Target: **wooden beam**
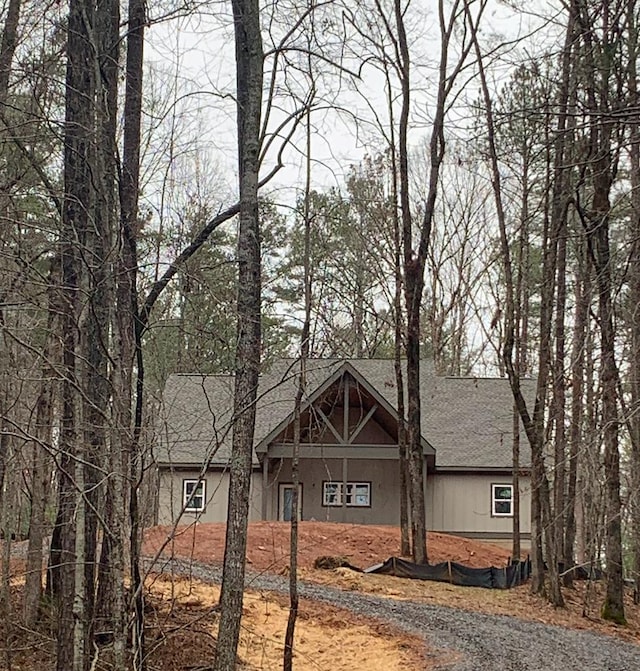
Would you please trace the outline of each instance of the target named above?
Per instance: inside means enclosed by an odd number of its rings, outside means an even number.
[[[398,449],[397,445],[390,445],[381,447],[373,446],[315,445],[300,445],[299,452],[300,459],[340,459],[347,458],[355,460],[371,459],[390,460],[398,461]],[[278,444],[269,447],[269,456],[273,458],[292,458],[292,446],[287,444]]]
[[[348,473],[348,459],[344,456],[342,466],[342,522],[346,522],[346,517],[347,513],[346,508],[347,491]]]
[[[360,432],[371,418],[378,408],[378,404],[375,404],[368,412],[365,416],[359,423],[356,427],[354,431],[348,439],[348,444],[352,444],[355,439]]]
[[[350,383],[349,376],[345,374],[343,378],[344,382],[343,387],[343,442],[348,444],[349,432],[349,406],[350,402],[349,398],[350,394]]]
[[[268,519],[268,496],[269,492],[268,481],[268,470],[269,458],[266,454],[263,459],[262,482],[262,495],[261,508],[262,520],[265,521]]]
[[[315,411],[320,415],[325,425],[329,428],[331,432],[335,437],[339,444],[346,444],[345,441],[338,431],[331,423],[329,419],[318,406]]]

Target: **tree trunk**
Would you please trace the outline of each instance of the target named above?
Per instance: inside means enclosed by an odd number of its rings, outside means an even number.
[[[585,348],[587,333],[589,301],[589,285],[588,278],[589,268],[584,240],[579,239],[576,254],[578,261],[575,283],[575,314],[572,339],[571,384],[571,419],[569,431],[569,457],[567,487],[567,508],[563,555],[566,568],[574,564],[574,547],[576,543],[576,512],[580,504],[577,495],[578,466],[583,444],[583,416],[584,390]],[[572,575],[569,571],[564,578],[565,585],[571,585]]]
[[[557,286],[555,317],[555,359],[553,367],[553,392],[552,407],[555,443],[554,449],[553,505],[554,515],[553,522],[554,542],[558,564],[564,557],[565,524],[566,516],[565,505],[566,497],[565,490],[566,482],[566,432],[565,428],[566,408],[566,389],[564,369],[565,365],[565,320],[566,298],[567,231],[566,217],[561,216],[561,228],[559,232],[556,282]]]
[[[609,210],[609,192],[611,185],[608,166],[600,163],[600,169],[595,177],[594,212],[600,214],[591,231],[595,269],[597,279],[601,345],[602,428],[604,445],[606,532],[605,557],[607,574],[607,590],[602,612],[604,618],[622,625],[625,621],[623,594],[622,538],[621,525],[620,470],[618,440],[617,381],[618,377],[615,359],[615,338],[613,322],[612,290],[610,260],[608,214]]]
[[[520,559],[521,552],[520,531],[520,437],[520,416],[514,403],[513,412],[513,437],[512,460],[512,466],[513,472],[512,476],[513,488],[513,511],[512,532],[513,536],[512,541],[512,557],[517,560]]]
[[[598,292],[600,347],[600,379],[602,398],[601,429],[604,446],[605,506],[605,556],[607,576],[607,590],[602,612],[604,618],[621,624],[624,620],[620,481],[619,428],[617,387],[618,375],[615,357],[615,343],[613,293],[610,247],[610,196],[617,167],[613,157],[612,138],[614,129],[608,118],[609,111],[622,100],[621,80],[614,71],[615,60],[611,55],[614,43],[620,39],[610,21],[608,4],[601,5],[601,14],[595,15],[583,0],[576,2],[580,27],[580,36],[584,44],[583,76],[586,95],[585,107],[588,114],[588,163],[585,167],[585,175],[590,177],[591,203],[588,211],[577,201],[578,211],[587,232]],[[600,34],[594,29],[595,21],[601,24]]]
[[[630,463],[631,477],[630,509],[631,517],[632,577],[635,581],[634,594],[634,603],[640,603],[640,311],[638,307],[640,303],[640,125],[635,117],[630,123],[629,144],[629,173],[631,188],[630,238],[632,249],[629,259],[629,321],[631,348],[629,359],[629,379],[630,401],[629,426],[631,449]],[[638,30],[633,10],[635,3],[629,0],[627,15],[627,25],[629,60],[628,82],[630,105],[635,108],[640,104],[637,77],[637,61],[639,53]]]
[[[236,50],[237,106],[240,202],[238,245],[238,312],[234,399],[234,414],[227,525],[220,606],[221,612],[214,670],[227,671],[235,668],[244,588],[245,559],[251,471],[255,422],[255,405],[259,376],[261,337],[261,276],[260,233],[258,203],[258,183],[263,67],[263,59],[259,3],[255,0],[233,0],[233,8]]]
[[[63,358],[61,450],[61,480],[59,490],[59,506],[55,537],[60,548],[53,547],[52,560],[59,549],[60,571],[57,596],[60,609],[57,644],[57,671],[82,671],[89,661],[85,652],[89,647],[87,637],[91,617],[88,611],[86,573],[89,562],[84,562],[86,536],[83,523],[77,530],[84,513],[84,490],[76,491],[76,485],[82,487],[85,475],[82,459],[82,410],[78,392],[81,381],[79,359],[81,325],[80,292],[87,289],[81,264],[81,254],[93,209],[92,183],[95,74],[94,50],[89,32],[93,21],[93,3],[87,0],[71,0],[69,9],[65,93],[65,109],[64,194],[62,231],[62,308]],[[79,503],[82,513],[75,508]]]
[[[46,507],[51,487],[51,464],[47,452],[52,444],[51,436],[53,420],[53,372],[50,368],[51,348],[47,345],[43,353],[42,379],[36,406],[36,425],[35,430],[36,440],[33,447],[31,497],[29,528],[29,538],[25,582],[25,595],[24,599],[25,623],[27,627],[33,628],[37,620],[42,594],[42,572],[44,539],[46,534]],[[50,303],[47,329],[49,333],[53,334],[54,308]]]
[[[10,75],[17,42],[17,30],[20,16],[21,0],[9,0],[5,22],[0,43],[0,108],[6,102],[9,86]]]
[[[306,177],[304,201],[304,268],[303,272],[304,294],[304,320],[301,333],[300,358],[300,371],[294,405],[294,430],[291,467],[293,491],[291,511],[290,560],[289,585],[290,603],[285,639],[283,662],[283,671],[291,671],[293,667],[294,645],[294,637],[299,605],[298,582],[298,520],[300,507],[299,494],[299,463],[302,401],[307,389],[306,370],[310,349],[311,310],[312,306],[311,263],[311,224],[312,220],[310,208],[311,186],[311,139],[312,135],[311,118],[311,106],[313,95],[311,95],[307,112],[306,137]],[[310,77],[314,88],[314,77],[312,69],[311,57],[309,56],[307,62]]]
[[[133,666],[138,671],[145,668],[144,621],[144,593],[140,565],[141,543],[141,525],[138,494],[144,470],[140,442],[142,427],[144,364],[142,353],[142,326],[139,315],[137,282],[138,262],[137,242],[139,225],[138,219],[144,40],[146,13],[144,0],[129,0],[124,112],[123,155],[120,195],[120,251],[118,264],[121,269],[116,287],[116,299],[120,315],[117,320],[117,335],[121,357],[120,382],[117,394],[120,399],[121,415],[120,421],[123,477],[129,480],[129,555],[133,612],[132,631]],[[135,408],[131,416],[134,366],[137,374]]]
[[[411,554],[410,529],[411,501],[408,470],[404,378],[402,369],[403,335],[403,311],[402,304],[403,288],[402,265],[402,223],[399,216],[398,160],[395,135],[394,104],[391,84],[387,83],[387,98],[390,121],[390,149],[393,214],[394,293],[393,306],[394,336],[394,367],[396,387],[398,422],[399,473],[400,491],[400,555],[408,558]],[[389,83],[389,74],[387,70],[387,80]]]

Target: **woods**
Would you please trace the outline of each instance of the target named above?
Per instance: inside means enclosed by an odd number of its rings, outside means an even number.
[[[71,0],[67,3],[8,0],[0,6],[0,463],[1,607],[4,664],[10,669],[13,627],[52,629],[58,670],[147,669],[144,531],[156,518],[158,477],[154,449],[162,432],[159,398],[170,373],[234,374],[232,418],[211,428],[211,452],[196,464],[202,475],[228,432],[232,439],[219,632],[213,669],[235,669],[242,610],[258,383],[261,371],[282,356],[295,359],[297,446],[307,386],[307,358],[383,358],[395,360],[403,552],[422,564],[429,558],[421,416],[420,369],[432,366],[438,375],[507,378],[513,395],[513,556],[530,545],[533,564],[532,590],[562,608],[575,565],[607,576],[603,618],[624,625],[624,582],[640,580],[640,129],[638,115],[638,7],[635,0],[576,0],[531,14],[484,0],[442,0],[433,8],[392,0],[261,4],[254,0],[234,0],[230,8],[163,1]],[[521,537],[518,478],[531,476],[531,539]],[[11,544],[27,543],[24,582],[17,593],[11,578]],[[286,668],[292,668],[297,591],[292,557],[291,606]],[[298,482],[294,473],[293,511],[298,511]],[[189,496],[204,496],[196,479]]]

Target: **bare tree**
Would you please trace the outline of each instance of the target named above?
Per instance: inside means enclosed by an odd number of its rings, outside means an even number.
[[[438,192],[439,175],[445,152],[445,117],[450,96],[457,77],[465,62],[472,45],[471,41],[462,44],[452,67],[449,52],[456,28],[465,15],[464,3],[454,1],[446,14],[443,3],[439,3],[438,14],[440,29],[440,49],[437,96],[430,136],[428,159],[430,168],[426,198],[420,223],[417,227],[417,241],[410,195],[409,179],[408,132],[411,90],[410,77],[410,55],[404,20],[404,6],[397,0],[394,5],[399,59],[398,66],[401,88],[402,109],[400,113],[398,162],[400,174],[400,199],[403,234],[404,280],[407,325],[406,330],[406,358],[408,457],[412,496],[412,550],[415,563],[427,563],[424,482],[424,462],[421,440],[420,375],[420,319],[425,267],[427,262],[431,231]],[[480,6],[477,21],[485,6]],[[476,27],[469,24],[472,32]]]
[[[311,185],[311,111],[307,110],[306,138],[306,180],[303,204],[304,248],[304,318],[301,332],[300,355],[300,368],[296,393],[294,403],[292,461],[291,468],[293,491],[291,505],[291,520],[289,582],[290,606],[285,639],[283,666],[284,671],[289,671],[293,668],[294,636],[299,606],[298,583],[298,523],[300,507],[299,494],[299,456],[301,429],[301,408],[307,385],[306,372],[310,348],[310,335],[312,300],[312,289],[310,272],[311,234],[312,219],[310,205]],[[311,89],[314,84],[310,60],[308,65],[311,76]]]
[[[239,188],[240,197],[238,245],[238,316],[234,403],[234,420],[231,457],[227,531],[226,535],[221,596],[221,613],[214,669],[224,671],[235,668],[243,596],[250,480],[255,422],[255,402],[257,393],[260,359],[261,272],[260,233],[258,201],[263,65],[262,41],[259,3],[255,0],[234,0],[233,7],[236,53],[237,116],[238,138]]]
[[[598,295],[600,344],[600,377],[602,388],[602,432],[604,447],[604,464],[606,503],[606,530],[605,553],[607,569],[607,590],[602,616],[617,622],[624,622],[620,476],[618,399],[618,374],[615,356],[616,340],[613,318],[613,293],[610,235],[611,192],[617,169],[614,147],[614,127],[605,119],[621,97],[621,82],[612,70],[615,59],[608,59],[606,67],[596,61],[596,54],[609,53],[618,40],[619,27],[609,22],[611,6],[606,2],[597,7],[597,16],[593,16],[587,2],[576,0],[575,11],[581,41],[583,46],[585,98],[584,102],[589,115],[586,130],[588,160],[583,169],[583,179],[588,179],[591,187],[590,201],[588,205],[577,193],[576,207],[586,231]],[[601,24],[601,30],[593,31],[593,22],[596,17]]]
[[[631,249],[629,255],[629,298],[630,346],[629,367],[630,395],[629,430],[631,446],[631,492],[630,496],[632,547],[632,576],[635,582],[634,603],[640,603],[640,357],[640,126],[635,118],[629,121],[629,173],[631,188],[631,220],[630,231]],[[628,103],[632,108],[640,103],[637,78],[637,63],[640,46],[638,39],[638,29],[633,2],[629,2],[626,14],[628,50]]]

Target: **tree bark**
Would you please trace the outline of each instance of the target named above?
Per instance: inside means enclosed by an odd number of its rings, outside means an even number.
[[[632,576],[635,582],[634,591],[634,603],[640,603],[640,308],[640,229],[640,125],[635,117],[630,123],[629,140],[629,157],[630,163],[629,174],[631,186],[631,223],[630,227],[631,251],[629,258],[629,321],[631,348],[629,359],[630,372],[629,376],[630,402],[629,425],[631,448],[630,466],[631,476],[630,510],[631,516]],[[634,0],[628,0],[627,9],[627,23],[629,72],[628,73],[629,103],[632,108],[636,108],[640,103],[638,88],[637,60],[639,55],[638,32],[634,10],[635,4]]]
[[[566,417],[565,348],[566,275],[567,253],[567,236],[566,216],[561,216],[561,229],[558,233],[558,248],[556,281],[557,285],[555,316],[555,359],[553,365],[553,392],[552,407],[554,430],[554,464],[553,487],[553,504],[554,516],[553,520],[554,544],[558,563],[564,558],[565,525],[566,515],[565,505],[566,497],[566,461],[567,457],[565,421]]]
[[[119,393],[122,412],[120,421],[123,473],[129,484],[129,554],[133,609],[132,632],[133,666],[137,671],[145,669],[144,614],[144,594],[140,563],[141,545],[141,524],[138,494],[144,470],[140,441],[142,428],[144,377],[144,362],[142,354],[143,325],[140,320],[137,283],[138,261],[137,243],[139,226],[138,217],[144,45],[146,18],[146,3],[142,0],[129,0],[128,12],[127,51],[125,81],[123,159],[120,194],[120,251],[118,263],[121,270],[116,288],[116,300],[123,315],[117,320],[117,333],[122,362],[121,367]],[[136,375],[135,409],[131,415],[132,404],[133,371],[135,367]]]
[[[47,528],[46,517],[46,507],[51,488],[51,465],[47,450],[52,448],[54,377],[51,346],[49,338],[54,334],[57,307],[55,303],[54,274],[50,272],[48,316],[47,317],[47,342],[44,348],[40,387],[36,407],[35,441],[33,448],[31,498],[25,589],[24,609],[26,627],[34,628],[37,620],[42,594],[42,572],[44,540]]]
[[[590,302],[588,273],[590,273],[584,240],[579,238],[576,253],[578,264],[575,282],[575,313],[571,352],[571,418],[569,430],[569,457],[567,487],[567,508],[564,543],[564,563],[567,568],[574,564],[577,529],[576,513],[581,501],[577,498],[578,485],[578,467],[583,444],[584,373],[585,365],[585,344],[587,337],[588,311]],[[572,575],[570,571],[564,578],[565,585],[571,585]]]
[[[93,3],[87,0],[70,0],[67,46],[67,68],[65,85],[64,176],[64,192],[62,230],[62,314],[63,348],[62,423],[60,436],[61,464],[58,517],[54,538],[59,547],[52,547],[52,561],[60,560],[57,597],[60,610],[57,643],[57,671],[82,671],[87,664],[87,629],[90,619],[85,601],[86,591],[79,595],[79,589],[87,590],[84,557],[77,555],[78,549],[85,550],[77,544],[86,540],[83,527],[77,540],[76,505],[84,510],[84,491],[76,491],[76,483],[81,487],[84,480],[84,471],[77,460],[82,458],[82,405],[79,391],[82,380],[79,363],[81,323],[80,292],[86,289],[81,263],[81,253],[93,211],[92,170],[94,163],[94,126],[95,72],[94,52],[89,32],[93,21]]]
[[[261,276],[260,233],[258,203],[258,184],[263,68],[263,58],[259,2],[255,0],[233,0],[233,8],[236,54],[238,147],[240,200],[238,246],[238,311],[234,398],[234,416],[227,523],[221,595],[221,613],[214,671],[227,671],[235,668],[242,606],[250,484],[255,422],[255,405],[259,376],[261,337]]]
[[[6,102],[8,94],[10,75],[17,42],[17,30],[20,16],[21,0],[9,0],[5,22],[0,43],[0,108]]]
[[[619,427],[617,387],[618,376],[615,354],[616,341],[613,319],[614,315],[610,244],[610,197],[616,170],[612,145],[613,125],[607,120],[611,110],[622,98],[621,81],[613,72],[614,59],[610,55],[613,48],[612,40],[619,40],[610,21],[608,3],[601,7],[601,15],[594,17],[584,0],[576,0],[581,39],[584,44],[583,76],[586,95],[586,110],[589,115],[587,139],[589,152],[585,175],[590,176],[591,196],[589,209],[582,206],[578,197],[577,207],[587,233],[598,293],[600,343],[600,375],[602,398],[601,429],[604,446],[605,502],[605,556],[607,575],[607,588],[602,613],[604,618],[619,623],[625,623],[623,587],[622,544],[620,482]],[[594,29],[594,18],[602,22],[601,35]]]
[[[306,138],[306,178],[304,198],[304,268],[303,273],[304,295],[304,319],[301,333],[300,356],[300,369],[297,389],[294,404],[294,431],[292,451],[292,463],[291,467],[293,491],[291,512],[289,586],[290,604],[285,639],[283,662],[283,671],[293,670],[294,638],[299,606],[298,579],[298,521],[300,508],[299,493],[299,458],[300,450],[302,401],[307,387],[306,370],[310,349],[311,312],[312,306],[311,263],[311,228],[312,220],[310,204],[311,190],[311,139],[312,135],[311,118],[311,106],[315,91],[315,83],[310,55],[307,61],[308,73],[311,80],[311,91],[309,95],[309,107],[307,111]],[[348,398],[343,401],[348,404]]]

